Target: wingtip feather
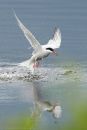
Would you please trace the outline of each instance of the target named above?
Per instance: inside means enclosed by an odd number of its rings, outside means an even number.
[[[59,28],[56,28],[54,34],[53,38],[54,40],[61,39],[61,32]]]

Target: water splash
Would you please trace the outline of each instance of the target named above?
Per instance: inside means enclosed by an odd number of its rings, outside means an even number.
[[[49,67],[41,67],[37,69],[35,69],[34,73],[30,73],[32,72],[29,70],[30,69],[25,67],[19,66],[16,64],[5,63],[1,64],[0,62],[0,81],[12,81],[16,80],[31,81],[37,80],[50,81],[56,81],[64,83],[64,82],[69,81],[81,80],[83,79],[84,81],[87,76],[87,72],[86,67],[84,68],[81,66],[74,65],[73,67],[72,65],[70,66],[71,65],[56,67],[58,66],[52,66],[52,68],[50,64]]]

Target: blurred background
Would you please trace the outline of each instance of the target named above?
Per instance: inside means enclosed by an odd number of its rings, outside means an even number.
[[[87,130],[87,1],[85,0],[24,0],[0,0],[0,130],[43,130],[41,129],[50,130],[82,130]],[[29,79],[29,75],[28,70],[24,70],[16,66],[16,67],[10,66],[15,63],[19,63],[30,58],[31,57],[32,49],[28,49],[31,47],[21,31],[18,26],[14,15],[13,11],[14,9],[17,15],[23,23],[35,36],[41,44],[47,43],[49,39],[53,36],[54,28],[56,27],[60,28],[62,36],[61,48],[58,51],[58,57],[50,56],[42,62],[43,66],[41,74],[43,78],[42,79],[37,76]],[[61,110],[61,118],[55,118],[55,114],[53,117],[53,108],[54,104],[60,106]],[[40,97],[36,98],[39,100],[35,100],[34,87],[37,86],[36,93],[37,96],[39,90]],[[15,75],[15,80],[11,77]],[[20,77],[16,77],[17,75]]]

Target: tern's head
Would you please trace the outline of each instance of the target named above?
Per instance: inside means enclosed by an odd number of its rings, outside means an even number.
[[[45,49],[50,53],[56,54],[55,50],[52,48],[49,47]]]

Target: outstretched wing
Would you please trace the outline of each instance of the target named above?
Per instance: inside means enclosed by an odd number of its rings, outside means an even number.
[[[55,29],[57,30],[55,31],[52,39],[50,39],[46,45],[42,45],[45,47],[49,47],[55,49],[60,47],[61,43],[61,33],[59,29]]]
[[[27,39],[35,51],[36,50],[41,49],[41,46],[39,42],[38,41],[30,31],[24,26],[15,13],[14,12],[15,16],[15,17],[20,28],[24,34],[24,35]]]

